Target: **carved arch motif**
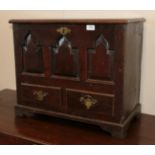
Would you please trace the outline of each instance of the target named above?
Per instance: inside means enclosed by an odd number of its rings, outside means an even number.
[[[112,80],[113,72],[114,54],[114,50],[112,50],[110,49],[110,45],[106,38],[105,38],[103,34],[100,34],[98,38],[96,39],[95,43],[95,47],[93,48],[89,48],[88,51],[88,77],[89,79],[102,80]]]
[[[44,69],[43,60],[43,55],[42,46],[37,42],[33,39],[33,36],[31,32],[30,31],[26,34],[22,48],[23,54],[22,52],[23,58],[23,70],[24,72],[33,73],[43,73]]]
[[[69,77],[78,77],[79,75],[79,57],[78,50],[77,48],[73,48],[71,43],[66,36],[62,36],[58,41],[56,44],[56,46],[52,48],[52,73],[53,75]]]

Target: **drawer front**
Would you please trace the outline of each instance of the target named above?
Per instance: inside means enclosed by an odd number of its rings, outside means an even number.
[[[114,114],[114,95],[98,93],[83,91],[79,91],[75,90],[67,89],[66,94],[67,92],[67,104],[68,112],[72,114],[83,116],[86,116],[94,118],[100,118],[104,116],[113,116]]]
[[[61,89],[57,87],[43,87],[45,86],[30,85],[26,84],[21,86],[21,100],[22,100],[21,104],[23,104],[29,106],[40,108],[54,110],[60,110],[61,104]]]

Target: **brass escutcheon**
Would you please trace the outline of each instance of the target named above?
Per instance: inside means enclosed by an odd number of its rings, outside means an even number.
[[[64,35],[66,35],[72,32],[71,31],[69,28],[65,27],[61,27],[56,30],[56,31],[61,34]]]
[[[44,99],[48,94],[47,92],[43,92],[42,90],[37,91],[35,90],[34,89],[33,94],[36,98],[38,101],[43,101]]]
[[[86,106],[86,110],[87,108],[88,110],[94,105],[97,103],[97,100],[93,98],[93,97],[89,95],[84,95],[86,96],[80,97],[80,102]]]

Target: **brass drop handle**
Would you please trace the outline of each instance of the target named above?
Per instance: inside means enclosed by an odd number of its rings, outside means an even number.
[[[49,94],[46,92],[41,91],[43,90],[36,91],[38,90],[34,90],[33,93],[33,94],[36,98],[36,100],[41,101],[45,100],[43,99]]]
[[[93,98],[93,97],[89,95],[84,95],[86,96],[80,97],[80,102],[85,105],[86,109],[88,109],[88,110],[94,105],[97,103],[97,100]]]
[[[66,35],[72,32],[71,31],[69,28],[65,27],[61,27],[56,30],[56,31],[62,35]]]

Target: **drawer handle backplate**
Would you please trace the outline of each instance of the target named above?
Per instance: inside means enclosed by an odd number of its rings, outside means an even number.
[[[89,95],[84,95],[86,96],[80,97],[80,102],[85,105],[86,109],[88,109],[88,110],[94,105],[97,103],[97,100],[93,98],[93,97]]]
[[[69,28],[65,27],[61,27],[56,30],[56,31],[62,35],[66,35],[72,32],[71,31]]]
[[[38,101],[43,101],[44,99],[48,94],[47,92],[43,92],[42,90],[37,91],[35,90],[34,89],[33,94],[36,98]]]

